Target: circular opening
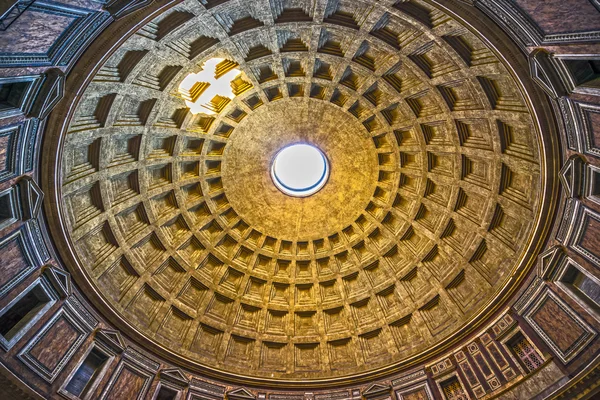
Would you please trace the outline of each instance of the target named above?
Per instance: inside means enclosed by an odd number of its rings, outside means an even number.
[[[274,159],[271,170],[271,176],[277,188],[287,195],[298,197],[304,197],[312,195],[321,189],[327,181],[329,173],[329,167],[328,162],[324,154],[317,148],[308,144],[295,144],[284,148],[278,152]]]

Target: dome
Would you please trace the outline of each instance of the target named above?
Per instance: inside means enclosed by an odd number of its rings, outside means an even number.
[[[511,73],[510,66],[470,27],[438,8],[419,6],[427,20],[417,18],[408,4],[387,5],[356,1],[335,3],[324,9],[306,3],[297,8],[283,3],[259,10],[249,3],[228,2],[202,14],[194,2],[181,3],[138,29],[103,63],[81,95],[63,139],[59,211],[78,267],[115,318],[131,326],[140,337],[183,361],[221,372],[304,381],[349,376],[404,363],[461,332],[473,329],[524,266],[541,217],[542,169],[539,124],[519,81]],[[284,193],[273,180],[272,165],[288,146],[300,142],[311,143],[326,155],[331,168],[327,184],[317,193],[301,198]],[[85,171],[76,155],[88,154]]]
[[[48,3],[14,3],[0,17],[0,149],[0,248],[0,318],[0,380],[14,398],[217,400],[370,400],[500,398],[593,398],[598,387],[597,363],[600,296],[598,117],[600,64],[596,58],[600,11],[590,0],[551,1],[536,5],[528,1],[332,0],[212,0],[95,2],[59,0]]]

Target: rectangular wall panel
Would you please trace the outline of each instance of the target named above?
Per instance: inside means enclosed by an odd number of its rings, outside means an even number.
[[[600,215],[583,206],[579,208],[579,210],[574,222],[575,231],[569,241],[569,246],[582,255],[591,262],[600,268]]]
[[[64,307],[60,309],[32,339],[27,344],[19,353],[18,358],[34,372],[49,382],[53,382],[64,366],[78,349],[94,328],[80,317],[74,309],[67,303]]]
[[[532,327],[540,336],[554,351],[563,363],[567,363],[583,350],[596,337],[597,333],[583,320],[562,300],[547,287],[530,306],[528,306],[523,315]]]
[[[0,252],[2,255],[2,262],[0,262],[0,297],[3,297],[9,290],[35,270],[34,261],[30,255],[31,254],[26,244],[26,236],[23,227],[4,238],[0,240]]]

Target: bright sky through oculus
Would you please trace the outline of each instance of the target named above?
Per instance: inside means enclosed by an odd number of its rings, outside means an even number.
[[[274,183],[282,192],[291,196],[300,197],[305,197],[314,194],[323,187],[327,180],[329,173],[329,168],[327,160],[323,153],[315,147],[307,144],[295,144],[284,148],[277,154],[272,165],[271,173]]]

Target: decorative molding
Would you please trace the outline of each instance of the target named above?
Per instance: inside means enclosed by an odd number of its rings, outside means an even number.
[[[64,94],[65,77],[63,72],[55,67],[45,72],[43,82],[41,87],[35,98],[35,101],[30,112],[29,111],[28,116],[40,119],[45,119],[62,98]]]
[[[481,10],[497,23],[501,26],[507,28],[506,31],[521,47],[536,46],[540,45],[544,40],[544,35],[540,28],[524,14],[522,10],[512,2],[505,0],[477,0],[475,6]]]
[[[126,346],[124,340],[119,332],[115,330],[105,329],[97,329],[95,335],[95,337],[98,342],[100,342],[107,348],[115,354],[120,354],[125,350]]]
[[[413,399],[416,393],[421,395],[420,399],[425,400],[435,400],[434,396],[430,388],[428,383],[426,382],[417,383],[400,389],[396,389],[395,393],[398,399],[399,400],[406,400]]]
[[[5,164],[0,166],[0,183],[9,180],[22,174],[33,170],[34,156],[39,149],[36,148],[37,133],[39,125],[39,120],[35,119],[29,119],[8,126],[0,127],[0,139],[4,137],[8,137],[5,152]]]
[[[61,298],[65,298],[69,296],[72,292],[71,277],[69,273],[63,270],[57,268],[51,265],[47,265],[42,268],[42,274],[47,278]]]
[[[251,392],[244,388],[239,388],[227,392],[227,399],[234,400],[254,400],[256,399],[256,395],[252,394]]]
[[[433,377],[437,377],[448,373],[455,370],[457,368],[456,367],[448,357],[434,363],[431,367],[429,367]]]
[[[44,238],[41,231],[38,219],[31,219],[24,224],[25,230],[31,244],[31,254],[35,256],[37,260],[37,265],[42,265],[50,260],[50,255]]]
[[[541,44],[544,45],[565,43],[578,42],[597,42],[600,38],[600,31],[590,31],[586,32],[571,33],[557,34],[553,34],[545,35]]]
[[[94,330],[94,328],[98,325],[98,321],[88,311],[76,297],[71,296],[66,300],[65,305],[71,309],[76,313],[83,323],[87,325],[90,331]]]
[[[132,347],[128,346],[123,353],[123,357],[128,360],[132,363],[154,374],[158,372],[160,365],[159,363],[149,358],[142,354]]]
[[[553,99],[566,95],[567,91],[563,83],[559,69],[561,69],[557,64],[556,60],[546,51],[542,49],[536,49],[529,55],[530,71],[533,80]]]
[[[180,388],[184,388],[189,386],[190,380],[183,372],[180,368],[170,368],[161,370],[159,376],[161,381],[166,381]]]
[[[392,380],[391,384],[393,388],[399,388],[408,385],[412,384],[412,383],[427,379],[427,375],[424,369],[420,369],[416,371],[409,372],[403,376]]]
[[[525,309],[530,304],[532,300],[545,286],[544,280],[536,276],[523,293],[519,296],[518,300],[514,303],[513,307],[517,314],[521,315]],[[497,340],[499,335],[497,333]]]
[[[565,127],[565,131],[567,142],[567,147],[572,150],[579,152],[582,146],[580,140],[579,133],[579,125],[574,107],[573,101],[567,97],[560,97],[557,102]]]
[[[554,280],[559,271],[563,265],[565,260],[566,254],[564,250],[561,246],[554,246],[538,256],[538,260],[537,267],[536,271],[538,276],[543,279],[549,281]]]
[[[578,198],[582,196],[585,180],[585,173],[586,171],[584,167],[585,161],[578,155],[573,155],[564,164],[559,173],[560,178],[568,197],[573,197]]]
[[[497,322],[493,325],[492,330],[497,339],[503,336],[507,332],[514,326],[516,325],[516,321],[514,319],[511,315],[507,313]]]
[[[219,399],[223,399],[225,394],[225,387],[200,380],[196,378],[192,378],[190,385],[190,399],[196,399],[203,398],[198,396],[206,395],[210,396],[209,398]]]
[[[562,215],[558,231],[557,230],[556,239],[562,243],[566,243],[572,234],[575,227],[573,224],[574,219],[578,212],[580,206],[580,202],[573,198],[568,198],[563,209],[563,215]]]
[[[67,35],[62,35],[70,40],[62,42],[57,41],[54,46],[58,46],[49,53],[52,60],[57,60],[53,63],[59,66],[67,66],[86,49],[88,44],[100,34],[113,20],[109,13],[100,12],[91,14],[87,17]]]
[[[115,19],[119,19],[133,12],[146,7],[150,5],[154,0],[114,0],[108,2],[104,7]]]
[[[356,388],[352,394],[349,390],[343,390],[334,392],[324,393],[314,393],[314,400],[351,400],[355,398],[360,398],[360,391]],[[260,400],[260,396],[258,399]]]
[[[6,147],[3,149],[5,153],[4,157],[5,161],[4,165],[0,165],[0,182],[6,181],[20,175],[22,170],[20,161],[22,153],[21,151],[24,133],[24,124],[20,123],[20,124],[11,125],[3,127],[0,127],[0,139],[6,138]]]
[[[275,394],[270,394],[268,397],[269,400],[306,400],[304,394],[281,394],[277,393]]]
[[[18,182],[21,201],[21,205],[23,220],[28,220],[33,218],[37,218],[41,208],[42,202],[44,198],[44,193],[34,180],[28,176],[24,176]]]
[[[25,173],[32,172],[34,168],[34,164],[38,161],[38,155],[41,146],[38,145],[38,132],[44,128],[40,129],[40,120],[36,118],[26,119],[22,124],[23,126],[23,148],[21,160],[22,166],[22,172]]]

